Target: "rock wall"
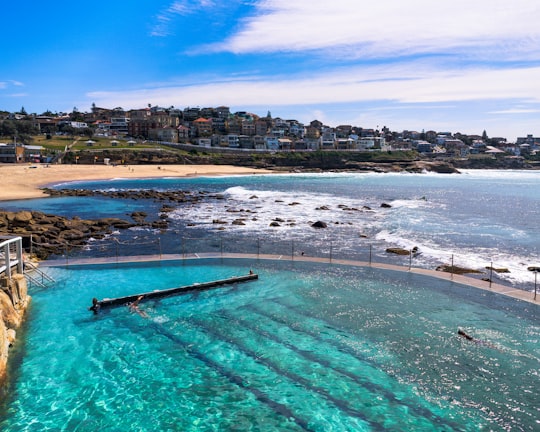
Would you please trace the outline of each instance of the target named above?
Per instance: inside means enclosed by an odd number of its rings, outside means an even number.
[[[31,299],[27,292],[27,283],[25,277],[20,274],[13,274],[11,280],[4,276],[0,277],[0,377],[0,385],[3,385],[6,377],[8,356],[9,356],[9,349],[14,343],[16,336],[16,331],[24,320],[25,314]]]

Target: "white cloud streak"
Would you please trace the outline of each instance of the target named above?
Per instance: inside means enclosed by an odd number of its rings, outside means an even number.
[[[509,58],[520,57],[538,58],[540,47],[540,27],[538,23],[540,16],[540,3],[536,0],[518,0],[511,2],[504,0],[408,0],[404,1],[386,0],[371,1],[347,0],[294,0],[267,0],[259,2],[256,15],[244,19],[237,33],[220,43],[203,48],[209,51],[225,51],[234,53],[291,52],[344,49],[347,56],[371,58],[432,53],[458,52],[483,57],[494,52],[503,53]]]
[[[173,2],[166,8],[155,16],[155,23],[150,32],[150,36],[161,37],[171,36],[170,24],[176,16],[186,16],[194,13],[202,9],[211,8],[214,4],[214,0],[178,0]]]
[[[499,99],[513,99],[540,102],[540,67],[496,70],[487,69],[453,70],[438,70],[413,64],[406,67],[377,67],[340,70],[330,74],[315,75],[310,78],[282,79],[278,80],[262,77],[258,79],[222,81],[184,86],[168,86],[123,92],[93,92],[86,95],[100,105],[114,105],[119,103],[126,107],[144,106],[148,103],[159,104],[164,106],[181,104],[210,106],[223,104],[244,105],[299,105],[361,102],[379,100],[390,100],[405,103],[431,103]]]
[[[16,87],[23,87],[24,85],[24,83],[20,81],[12,80],[7,80],[5,81],[0,81],[0,89],[6,89],[13,86]]]

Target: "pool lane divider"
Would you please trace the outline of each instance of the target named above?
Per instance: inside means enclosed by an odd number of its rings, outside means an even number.
[[[166,289],[136,294],[114,298],[105,298],[101,300],[94,300],[92,306],[88,309],[96,311],[95,305],[99,309],[100,308],[122,306],[133,302],[142,297],[141,300],[161,298],[177,295],[190,294],[188,293],[199,292],[221,287],[225,285],[229,285],[251,281],[258,279],[258,275],[251,272],[250,274],[241,276],[236,276],[224,279],[200,283],[196,283],[189,285]]]

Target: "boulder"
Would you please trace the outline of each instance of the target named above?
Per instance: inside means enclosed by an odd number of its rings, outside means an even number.
[[[436,268],[436,271],[441,271],[456,274],[465,274],[469,273],[474,274],[481,274],[482,272],[478,270],[460,267],[456,266],[448,265],[441,265]]]
[[[484,267],[488,270],[492,270],[496,272],[497,273],[510,273],[510,270],[507,268],[499,268],[488,266]]]
[[[391,253],[399,255],[409,255],[410,253],[410,251],[406,249],[400,248],[387,248],[386,251],[387,253]]]
[[[130,214],[130,216],[138,225],[142,225],[145,224],[145,220],[147,216],[147,213],[145,212],[139,211],[135,211]]]
[[[321,229],[322,228],[327,228],[327,224],[325,222],[321,221],[316,221],[310,226],[313,228]]]
[[[32,212],[28,211],[20,211],[15,213],[14,213],[11,220],[11,225],[15,227],[23,227],[27,225],[32,221],[33,217]]]

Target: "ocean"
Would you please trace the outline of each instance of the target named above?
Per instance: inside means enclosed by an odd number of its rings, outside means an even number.
[[[121,179],[60,185],[60,187],[105,190],[151,189],[158,190],[184,190],[222,195],[224,199],[209,199],[194,203],[178,204],[173,212],[169,213],[169,230],[163,231],[139,227],[113,234],[116,241],[113,245],[110,238],[95,242],[77,255],[115,254],[182,253],[197,251],[222,251],[256,253],[306,254],[339,258],[381,261],[434,269],[442,264],[451,264],[485,271],[480,277],[490,277],[497,282],[528,290],[533,290],[534,276],[526,267],[540,264],[540,171],[464,170],[461,174],[359,173],[292,174],[244,176],[126,180]],[[157,220],[162,203],[149,200],[118,200],[99,197],[63,197],[1,203],[7,209],[29,208],[56,214],[89,218],[114,216],[128,219],[132,211],[146,211],[150,220]],[[410,263],[408,257],[397,257],[385,251],[390,247],[419,250]],[[326,222],[328,228],[318,229],[310,227],[316,221]],[[505,269],[509,272],[488,274],[486,267]]]
[[[171,179],[116,180],[60,185],[66,187],[108,190],[144,188],[193,191],[214,196],[196,203],[179,204],[169,215],[169,230],[163,231],[142,227],[115,232],[80,251],[45,269],[57,282],[48,288],[31,287],[32,307],[10,361],[9,391],[0,407],[0,429],[7,431],[69,430],[78,431],[237,431],[508,430],[537,430],[540,424],[540,316],[538,306],[452,282],[411,273],[286,259],[191,259],[130,264],[68,265],[70,259],[102,256],[208,252],[277,253],[289,258],[298,255],[373,260],[430,268],[450,261],[471,268],[506,267],[510,272],[493,274],[498,282],[531,291],[534,279],[526,267],[538,264],[540,194],[538,190],[540,173],[523,171],[466,171],[459,175],[340,173]],[[162,202],[108,199],[100,197],[65,197],[3,203],[6,209],[27,208],[82,218],[124,217],[134,211],[147,211],[149,220],[158,218]],[[259,280],[200,293],[141,302],[144,318],[125,307],[111,308],[95,316],[88,311],[92,297],[116,297],[246,274],[251,268],[259,275]],[[419,248],[415,258],[387,254],[386,247]],[[456,335],[462,328],[474,338],[472,342]],[[325,221],[327,228],[311,228],[315,221]]]

